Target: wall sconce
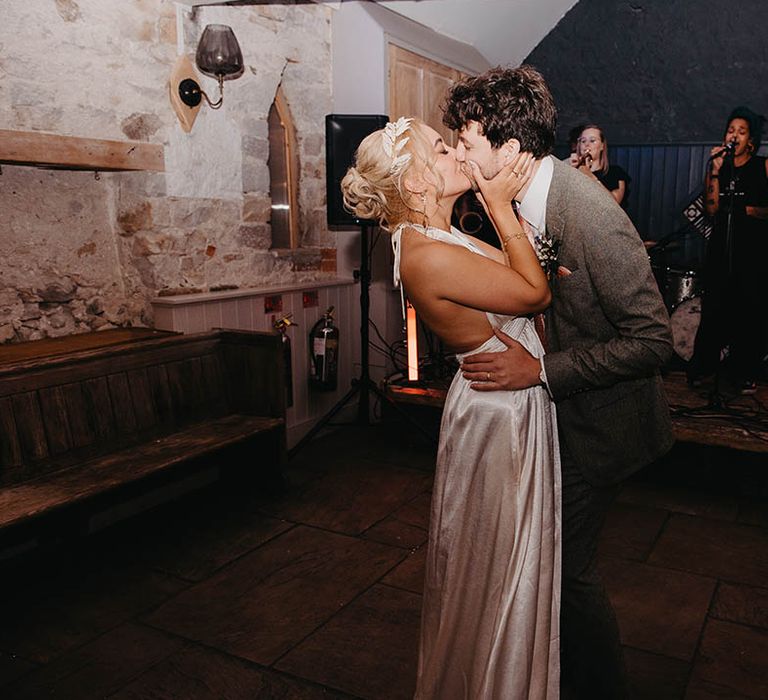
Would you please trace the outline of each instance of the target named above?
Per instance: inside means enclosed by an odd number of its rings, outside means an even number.
[[[223,103],[223,80],[228,79],[234,79],[241,76],[244,70],[243,59],[240,47],[232,29],[227,25],[212,24],[206,26],[199,41],[196,56],[196,63],[199,70],[204,74],[218,79],[219,91],[219,99],[213,103],[194,78],[188,78],[179,83],[179,93],[182,101],[190,107],[195,107],[200,103],[202,95],[211,109],[219,109]]]
[[[223,81],[240,77],[244,71],[243,57],[239,44],[230,26],[216,24],[206,25],[199,41],[196,53],[197,68],[204,74],[217,79],[219,87],[219,98],[213,102],[200,86],[193,66],[186,56],[181,56],[174,67],[170,82],[171,101],[184,130],[190,132],[203,98],[211,109],[219,109],[223,103]]]

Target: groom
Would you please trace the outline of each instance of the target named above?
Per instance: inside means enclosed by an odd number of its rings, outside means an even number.
[[[457,159],[477,162],[483,177],[490,179],[521,150],[534,154],[536,171],[517,198],[522,226],[539,239],[549,239],[556,259],[550,266],[552,303],[544,319],[547,353],[539,362],[517,342],[499,333],[508,348],[505,353],[481,354],[465,358],[461,369],[477,390],[513,390],[544,384],[557,405],[563,485],[561,639],[561,670],[563,697],[621,699],[629,695],[615,615],[596,571],[595,558],[599,532],[622,479],[661,456],[673,443],[671,424],[658,369],[670,359],[672,350],[669,319],[653,278],[643,244],[629,219],[605,188],[550,155],[555,139],[556,111],[550,91],[539,72],[525,64],[515,69],[496,69],[453,85],[446,104],[443,123],[459,132]]]

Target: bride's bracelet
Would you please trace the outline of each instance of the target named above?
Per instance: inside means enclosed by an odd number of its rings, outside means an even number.
[[[509,240],[514,239],[518,239],[526,238],[526,236],[524,232],[520,231],[520,232],[512,234],[511,235],[506,237],[502,237],[502,241],[505,246]]]

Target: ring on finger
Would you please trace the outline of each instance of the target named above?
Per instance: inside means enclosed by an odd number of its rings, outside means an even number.
[[[492,374],[489,370],[487,373],[487,381],[492,381]]]

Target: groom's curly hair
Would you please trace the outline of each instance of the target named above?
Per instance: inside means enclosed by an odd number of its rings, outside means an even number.
[[[460,130],[471,121],[476,121],[493,148],[498,148],[511,139],[518,139],[523,151],[531,152],[535,158],[541,158],[551,153],[555,142],[557,112],[552,95],[542,75],[532,66],[525,64],[513,69],[498,67],[478,76],[470,77],[453,85],[449,92],[443,108],[443,123],[451,129]]]

